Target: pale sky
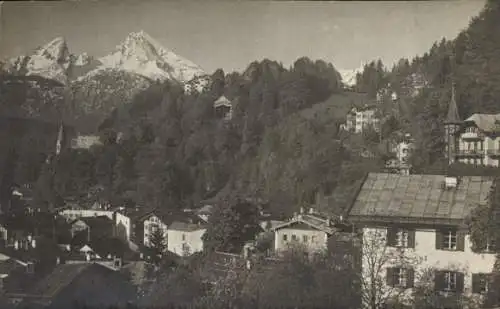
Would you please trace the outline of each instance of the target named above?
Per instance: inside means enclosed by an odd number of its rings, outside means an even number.
[[[102,1],[54,2],[4,2],[0,18],[0,59],[27,53],[58,36],[65,37],[71,52],[76,54],[86,51],[89,55],[102,56],[111,52],[130,32],[143,30],[153,37],[165,47],[198,64],[210,73],[221,67],[227,72],[243,70],[250,62],[266,58],[279,61],[288,66],[301,55],[330,62],[338,69],[355,69],[365,62],[380,58],[389,65],[403,57],[411,58],[428,50],[433,42],[444,37],[451,39],[467,26],[471,17],[476,16],[485,4],[484,0],[388,2],[335,2],[195,1],[138,1],[100,0]]]

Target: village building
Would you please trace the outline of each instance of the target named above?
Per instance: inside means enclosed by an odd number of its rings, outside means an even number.
[[[188,256],[194,253],[203,251],[204,247],[202,238],[205,233],[207,228],[205,223],[202,219],[194,220],[190,218],[186,220],[177,220],[172,222],[168,228],[167,232],[168,238],[168,249],[169,251],[181,256]]]
[[[310,252],[328,250],[330,237],[335,234],[336,230],[334,226],[334,221],[330,218],[316,212],[312,208],[306,213],[303,207],[301,208],[300,213],[296,214],[289,220],[279,225],[274,228],[274,251],[279,254],[279,253],[287,250],[292,246],[298,245],[303,246]]]
[[[446,149],[445,154],[450,164],[457,162],[459,163],[472,164],[478,166],[499,166],[500,154],[500,114],[487,114],[475,113],[463,121],[460,115],[455,96],[455,90],[453,86],[451,99],[445,124],[445,131]]]
[[[48,309],[65,308],[72,308],[76,305],[81,307],[104,308],[112,306],[118,306],[122,307],[135,301],[135,290],[131,284],[121,274],[99,264],[60,264],[50,274],[39,280],[34,281],[32,285],[22,290],[13,292],[8,290],[4,293],[3,297],[7,299],[9,304],[16,304],[21,307],[26,308],[44,308]]]
[[[233,109],[232,102],[224,96],[220,96],[214,103],[214,107],[216,116],[225,120],[231,120],[232,118]]]
[[[372,104],[367,104],[363,106],[353,106],[346,116],[346,123],[341,125],[341,129],[351,132],[357,133],[361,133],[370,127],[376,131],[379,131],[380,124],[380,120],[377,114],[377,107]]]
[[[377,265],[383,270],[376,275],[384,285],[382,293],[392,293],[390,289],[404,290],[404,295],[409,296],[422,272],[428,271],[432,272],[434,290],[438,293],[466,293],[480,296],[487,288],[487,280],[481,280],[492,272],[495,261],[493,250],[494,243],[490,241],[484,249],[473,251],[467,221],[472,209],[487,206],[487,198],[494,181],[487,177],[447,177],[443,175],[408,175],[377,173],[370,173],[366,177],[349,211],[348,220],[359,228],[363,235],[362,256],[363,256],[362,273],[364,280],[370,281],[373,265],[367,262],[378,254],[383,256],[398,253],[414,257],[418,262],[401,264],[401,259],[388,259],[384,265]]]

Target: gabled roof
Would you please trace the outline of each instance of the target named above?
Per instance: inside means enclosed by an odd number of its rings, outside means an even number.
[[[480,205],[486,205],[489,192],[493,184],[493,179],[489,177],[469,176],[459,177],[457,187],[448,189],[444,187],[445,175],[406,175],[383,173],[369,173],[362,186],[348,214],[350,221],[377,222],[409,222],[419,224],[443,224],[460,225],[467,217],[472,209]]]
[[[452,89],[452,94],[450,102],[448,107],[448,111],[445,123],[450,124],[458,124],[462,123],[461,119],[459,115],[458,109],[455,97],[455,88],[453,84]]]
[[[297,224],[304,224],[310,227],[324,232],[330,235],[334,233],[335,229],[328,223],[328,219],[317,216],[313,214],[300,214],[295,217],[291,220],[274,227],[274,231],[291,226]]]
[[[180,231],[191,232],[199,230],[206,229],[206,225],[201,223],[201,221],[199,224],[193,223],[189,223],[177,221],[175,221],[169,226],[169,230]]]
[[[217,99],[214,103],[214,107],[225,106],[231,107],[232,105],[231,101],[230,101],[223,95]]]
[[[500,132],[500,114],[473,114],[473,115],[466,119],[465,122],[473,122],[481,131],[489,133],[496,132]]]
[[[68,286],[78,277],[84,272],[93,268],[100,269],[103,271],[108,271],[105,267],[92,263],[78,263],[74,264],[63,264],[59,265],[48,275],[44,279],[40,280],[28,294],[31,295],[45,298],[52,299],[66,287]]]
[[[114,223],[109,217],[105,216],[98,216],[94,217],[82,217],[78,219],[76,219],[73,223],[77,221],[81,221],[83,222],[91,228],[89,229],[94,229],[107,228],[111,227]]]

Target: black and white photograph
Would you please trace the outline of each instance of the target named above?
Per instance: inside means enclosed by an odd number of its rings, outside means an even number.
[[[385,1],[147,0],[69,0],[65,1],[0,1],[0,309],[421,309],[500,309],[500,0]]]

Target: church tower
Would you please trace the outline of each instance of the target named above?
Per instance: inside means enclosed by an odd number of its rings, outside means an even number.
[[[457,149],[458,151],[458,143],[456,134],[460,127],[462,123],[459,114],[455,96],[455,86],[453,82],[452,89],[451,100],[448,107],[448,111],[447,116],[444,123],[445,129],[445,138],[446,146],[445,155],[448,160],[448,163],[451,164],[455,162],[456,154]]]
[[[56,144],[56,153],[55,151],[56,156],[60,154],[64,140],[64,128],[62,122],[59,127],[59,129]]]

